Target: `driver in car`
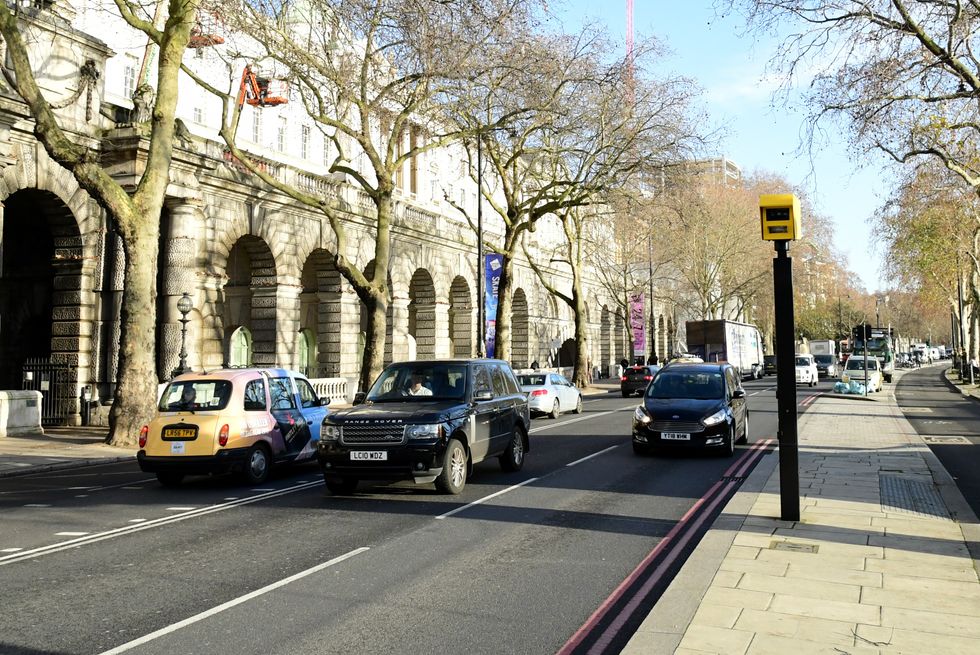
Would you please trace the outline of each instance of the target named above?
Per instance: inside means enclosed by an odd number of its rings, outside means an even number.
[[[411,384],[407,392],[408,395],[413,396],[432,396],[433,392],[422,384],[423,380],[423,374],[419,371],[413,371],[411,378]]]

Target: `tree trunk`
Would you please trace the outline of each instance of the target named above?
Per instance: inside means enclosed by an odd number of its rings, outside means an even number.
[[[105,441],[114,446],[132,446],[137,444],[141,427],[147,424],[154,413],[158,388],[155,366],[156,277],[159,239],[159,221],[155,220],[121,220],[125,258],[125,283],[122,297],[118,388],[109,416],[109,433]],[[157,216],[161,207],[156,207]]]
[[[503,253],[502,266],[498,289],[498,301],[495,328],[495,350],[494,357],[506,361],[511,359],[513,350],[512,345],[512,308],[513,262],[509,253]],[[536,354],[529,349],[528,356],[532,362],[536,358]],[[537,347],[532,339],[531,348]]]
[[[390,184],[381,184],[374,198],[377,214],[377,234],[375,242],[374,270],[366,288],[349,279],[365,306],[368,316],[365,339],[365,347],[360,373],[359,386],[361,390],[367,391],[383,369],[385,348],[387,333],[387,309],[392,295],[387,283],[391,251],[391,224],[393,205]]]
[[[386,317],[387,301],[379,294],[371,294],[367,300],[362,297],[364,309],[367,313],[367,321],[365,343],[358,386],[359,390],[365,391],[369,390],[370,386],[380,373],[383,367],[386,338],[387,316]]]
[[[585,307],[585,301],[581,292],[581,282],[577,273],[573,277],[573,291],[572,298],[574,304],[573,308],[575,327],[575,358],[572,382],[579,388],[588,386],[591,374],[587,349],[587,327]]]

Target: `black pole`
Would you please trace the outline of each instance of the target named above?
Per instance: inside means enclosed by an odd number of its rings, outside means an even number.
[[[478,323],[478,334],[477,357],[486,357],[486,342],[485,331],[486,327],[485,308],[485,295],[483,249],[482,200],[482,135],[478,132],[477,137],[477,180],[478,184],[477,205],[477,285]]]
[[[788,255],[788,243],[784,241],[775,241],[776,256],[773,261],[776,355],[777,359],[777,385],[779,464],[781,519],[787,521],[796,521],[800,520],[797,412],[795,369],[795,325],[793,299],[792,260]]]

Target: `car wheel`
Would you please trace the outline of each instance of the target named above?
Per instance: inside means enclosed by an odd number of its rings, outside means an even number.
[[[557,419],[560,414],[560,405],[558,400],[556,399],[554,402],[552,409],[549,415],[553,419]]]
[[[583,400],[581,395],[579,395],[576,405],[575,410],[574,408],[573,413],[577,414],[581,414],[583,410]]]
[[[444,453],[442,471],[435,481],[436,487],[440,492],[455,495],[459,494],[465,486],[467,471],[467,457],[466,452],[461,443],[456,439],[451,439]]]
[[[749,415],[747,411],[746,412],[743,424],[743,434],[736,443],[743,444],[748,443],[749,425]]]
[[[249,450],[246,456],[245,465],[242,476],[248,484],[261,484],[268,479],[271,469],[271,463],[268,451],[264,445],[254,444]]]
[[[348,495],[353,493],[358,486],[359,480],[355,478],[327,479],[325,477],[325,487],[334,495]]]
[[[501,469],[507,472],[515,472],[520,471],[523,466],[525,453],[523,431],[519,428],[514,428],[509,446],[499,458]]]
[[[184,474],[171,472],[157,472],[156,476],[160,484],[165,487],[175,487],[180,485],[184,477]]]
[[[723,454],[727,457],[731,457],[735,454],[736,427],[734,423],[729,430],[725,441]]]

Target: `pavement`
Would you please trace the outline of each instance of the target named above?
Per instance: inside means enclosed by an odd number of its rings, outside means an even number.
[[[800,521],[780,521],[780,496],[777,454],[767,454],[728,504],[624,649],[628,655],[670,653],[686,654],[795,653],[918,655],[980,652],[980,523],[945,469],[903,415],[894,398],[894,383],[868,403],[860,397],[823,394],[799,420]],[[0,438],[0,477],[134,458],[135,450],[105,446],[103,428],[55,428],[42,435]],[[604,379],[587,392],[601,393],[618,388],[618,381]]]
[[[800,521],[780,521],[780,492],[777,454],[766,456],[716,521],[623,652],[631,655],[656,653],[781,654],[879,654],[980,653],[980,524],[950,476],[906,419],[891,394],[883,393],[871,404],[848,396],[822,395],[799,421]]]

